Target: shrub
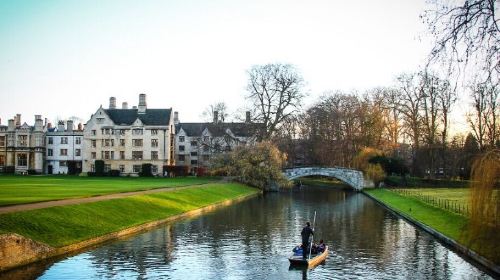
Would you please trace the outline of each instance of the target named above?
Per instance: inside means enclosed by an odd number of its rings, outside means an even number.
[[[403,160],[399,158],[387,157],[384,155],[377,155],[371,158],[367,161],[371,164],[380,164],[386,174],[391,174],[404,175],[408,173],[409,171]]]
[[[187,176],[189,172],[188,167],[189,166],[163,166],[163,174],[166,170],[167,171],[169,176]]]
[[[4,171],[4,173],[9,174],[14,174],[15,172],[15,166],[5,166]]]
[[[148,163],[144,163],[146,164],[142,164],[141,172],[139,174],[140,177],[151,177],[153,176],[152,171],[152,164]]]
[[[33,169],[30,169],[27,171],[29,175],[35,175],[40,173],[38,172],[37,171]]]
[[[112,177],[119,177],[120,175],[120,170],[110,170],[108,173],[109,176]]]
[[[104,161],[102,160],[96,160],[95,163],[95,175],[98,176],[103,176],[104,174]]]

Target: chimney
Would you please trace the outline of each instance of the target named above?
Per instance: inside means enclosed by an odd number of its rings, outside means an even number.
[[[83,126],[82,128],[82,123],[79,123],[78,126],[78,131],[82,131],[83,129],[82,130]]]
[[[9,119],[8,122],[8,131],[14,131],[15,129],[15,120],[13,119]]]
[[[250,111],[246,111],[246,116],[245,121],[246,123],[250,123],[251,121],[251,116]]]
[[[52,123],[49,122],[47,125],[47,129],[51,129],[52,127]]]
[[[116,109],[116,98],[114,97],[110,97],[109,109]]]
[[[65,128],[64,121],[60,120],[61,121],[58,121],[57,131],[59,132],[63,132]]]
[[[35,115],[35,131],[43,131],[43,121],[41,115]]]
[[[218,122],[218,111],[214,111],[213,114],[213,122],[216,123]]]
[[[21,114],[16,114],[15,120],[15,124],[16,126],[20,126],[21,124]]]
[[[72,120],[68,120],[67,123],[67,130],[68,132],[72,132],[73,130],[73,122]]]
[[[44,120],[44,127],[48,127],[47,126],[48,121],[46,117]]]
[[[128,103],[127,102],[123,102],[122,105],[122,109],[128,109]]]
[[[174,124],[179,124],[179,115],[177,111],[175,111],[174,114]]]
[[[146,103],[146,94],[142,93],[140,94],[139,95],[138,113],[140,114],[144,114],[146,111],[147,106]]]

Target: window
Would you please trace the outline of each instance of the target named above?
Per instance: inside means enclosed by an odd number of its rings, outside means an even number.
[[[193,156],[197,156],[197,152],[191,152],[190,155]]]
[[[4,166],[5,164],[5,156],[4,155],[0,155],[0,166]]]
[[[47,149],[47,156],[53,156],[53,150],[51,149]]]
[[[209,155],[203,155],[203,161],[209,161]]]
[[[67,156],[67,149],[60,149],[60,156]]]
[[[179,136],[179,142],[184,142],[185,141],[185,137],[183,136]]]
[[[158,147],[158,139],[151,139],[151,147]]]
[[[151,131],[151,135],[157,135],[158,134],[158,130],[156,129],[152,129]]]
[[[185,161],[185,155],[179,155],[178,157],[180,162],[181,160],[182,162]]]
[[[125,171],[125,165],[119,165],[119,167],[120,173],[124,173]]]
[[[127,130],[124,129],[120,129],[119,132],[120,135],[125,135],[125,131]]]
[[[17,159],[17,165],[20,166],[27,166],[27,154],[18,154]]]
[[[198,163],[198,161],[196,160],[191,160],[191,165],[197,165]]]
[[[191,146],[197,146],[197,141],[192,141],[190,142]]]
[[[95,172],[95,165],[93,164],[91,164],[90,167],[91,172]]]
[[[59,166],[62,167],[66,167],[67,165],[67,161],[59,161]]]
[[[133,172],[136,173],[142,172],[141,171],[141,167],[142,169],[141,165],[133,165]]]
[[[208,136],[204,136],[203,139],[204,142],[208,142],[210,139],[210,137]]]
[[[156,151],[152,151],[151,154],[151,159],[154,160],[158,160],[158,152]]]
[[[104,164],[104,172],[109,172],[111,169],[111,164]]]
[[[0,147],[6,146],[6,139],[5,141],[6,137],[4,136],[0,136]]]
[[[53,137],[48,137],[48,144],[53,144]]]
[[[132,142],[133,146],[136,147],[142,147],[143,145],[143,139],[133,139]]]
[[[96,140],[91,140],[91,146],[92,148],[96,148]]]
[[[81,156],[81,149],[75,149],[75,156]]]
[[[95,136],[96,134],[96,130],[92,130],[91,133],[92,136]]]
[[[61,137],[60,140],[60,144],[68,144],[68,138],[66,137]]]
[[[133,129],[132,132],[133,135],[143,135],[143,130],[141,129]]]
[[[125,146],[125,139],[120,139],[120,146]]]
[[[104,118],[97,118],[96,121],[97,119],[97,123],[103,123],[104,122]]]
[[[91,157],[92,159],[96,159],[96,152],[91,152]]]
[[[103,152],[104,154],[103,158],[106,159],[110,159],[110,152],[109,151],[105,151]]]
[[[179,147],[179,151],[185,151],[185,146],[184,145],[180,145]]]
[[[103,146],[107,147],[111,146],[112,148],[114,145],[114,139],[104,139]]]
[[[154,174],[158,173],[158,166],[156,165],[152,165],[151,168],[151,172]]]
[[[27,135],[19,135],[18,138],[18,145],[21,146],[27,146],[28,144],[28,140]]]
[[[81,144],[81,137],[76,137],[75,140],[75,144]]]
[[[110,154],[110,159],[112,159],[113,161],[114,157],[114,151],[111,151]]]
[[[142,160],[143,158],[143,152],[141,151],[132,151],[132,159],[135,160]]]
[[[120,151],[120,159],[124,160],[125,158],[125,151]]]

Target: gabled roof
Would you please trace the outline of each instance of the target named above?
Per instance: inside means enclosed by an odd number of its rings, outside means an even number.
[[[169,109],[146,109],[146,112],[143,114],[139,114],[137,109],[103,109],[106,113],[116,125],[131,125],[138,119],[145,125],[168,125],[170,121],[171,112],[171,108]]]
[[[206,129],[214,136],[222,136],[226,135],[226,130],[228,129],[237,137],[247,137],[254,136],[260,133],[263,127],[263,124],[253,123],[194,123],[180,123],[176,125],[176,133],[180,132],[180,129],[184,130],[187,136],[201,136],[203,131]]]

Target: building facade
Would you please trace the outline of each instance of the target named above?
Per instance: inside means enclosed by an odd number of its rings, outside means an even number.
[[[128,110],[128,104],[124,102],[121,109],[116,108],[116,99],[111,96],[108,110],[100,107],[85,125],[83,132],[83,172],[95,172],[95,160],[103,160],[105,165],[105,171],[119,170],[121,175],[137,175],[141,172],[142,164],[148,163],[152,164],[153,175],[163,175],[163,166],[175,164],[174,149],[175,126],[174,126],[172,109],[148,109],[146,103],[146,94],[139,94],[139,105]]]
[[[45,172],[48,174],[78,174],[82,172],[83,150],[83,130],[80,124],[75,131],[73,121],[68,120],[65,125],[63,121],[59,121],[57,128],[48,128],[46,135],[46,159]]]
[[[185,123],[179,122],[178,113],[175,111],[174,121],[176,124],[176,139],[175,143],[176,155],[176,164],[190,167],[191,172],[195,172],[199,168],[208,168],[211,158],[215,155],[233,150],[235,147],[245,145],[253,145],[259,138],[259,134],[262,128],[262,125],[250,122],[250,117],[247,111],[247,117],[245,122],[223,122],[218,119],[217,112],[214,113],[214,122],[192,123]]]
[[[8,119],[8,126],[4,126],[0,125],[0,171],[10,173],[12,172],[20,174],[31,173],[43,173],[44,169],[45,141],[45,129],[44,122],[41,118],[41,115],[35,115],[35,123],[32,127],[26,123],[21,123],[21,115],[17,114],[13,119]]]

